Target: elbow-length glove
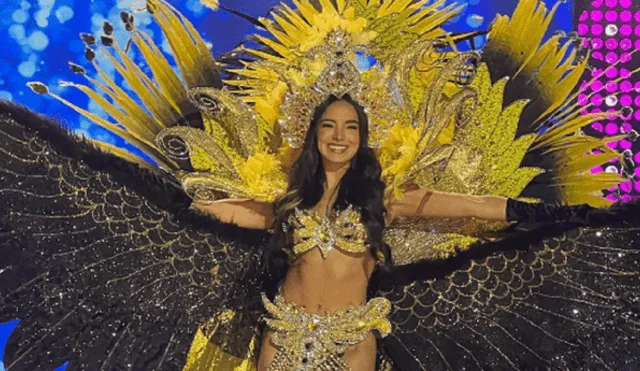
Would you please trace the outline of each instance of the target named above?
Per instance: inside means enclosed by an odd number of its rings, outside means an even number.
[[[595,208],[586,204],[572,206],[550,203],[529,203],[509,198],[507,201],[506,212],[507,221],[528,224],[565,223],[583,225],[587,225],[597,223],[604,221],[615,214],[615,206],[609,209],[603,209]]]

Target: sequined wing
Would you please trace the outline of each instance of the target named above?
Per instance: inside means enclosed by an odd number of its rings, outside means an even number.
[[[20,323],[9,339],[5,352],[4,366],[9,370],[50,370],[70,360],[67,370],[180,370],[185,366],[189,349],[197,330],[221,312],[234,315],[250,311],[252,294],[259,303],[256,267],[263,233],[249,233],[188,211],[189,198],[165,176],[104,153],[60,129],[58,125],[19,107],[0,101],[0,267],[0,322],[21,318]],[[224,349],[230,354],[243,357],[252,336],[245,321],[242,331],[235,332],[235,348]],[[258,315],[243,317],[254,325]],[[218,344],[227,343],[221,337]]]
[[[525,234],[497,243],[477,245],[469,252],[440,264],[431,263],[400,268],[389,277],[381,277],[376,295],[381,295],[392,301],[393,311],[390,317],[394,331],[386,339],[386,349],[400,369],[448,370],[606,370],[637,369],[640,365],[640,325],[638,288],[640,284],[640,205],[627,205],[617,217],[600,226],[562,231],[560,227]]]

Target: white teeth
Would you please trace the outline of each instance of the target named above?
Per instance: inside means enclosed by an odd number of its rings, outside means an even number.
[[[338,145],[329,145],[329,148],[334,151],[344,151],[347,147],[348,146]]]

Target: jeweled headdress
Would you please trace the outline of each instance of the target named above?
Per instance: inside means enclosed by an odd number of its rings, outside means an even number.
[[[377,66],[367,73],[360,72],[354,61],[359,53],[366,54],[367,50],[366,45],[355,45],[349,34],[344,29],[335,29],[328,34],[323,45],[314,47],[301,57],[313,62],[311,66],[318,63],[325,64],[324,68],[310,85],[295,77],[302,75],[309,76],[308,80],[314,80],[313,71],[303,65],[294,74],[271,62],[271,67],[280,73],[280,77],[287,85],[288,89],[284,96],[284,101],[280,109],[281,117],[278,122],[282,129],[284,137],[292,148],[296,148],[301,146],[315,110],[322,102],[331,96],[340,98],[348,94],[363,106],[370,117],[370,145],[377,148],[384,135],[393,124],[397,123],[389,113],[402,114],[407,108],[403,103],[403,97],[398,95],[394,96],[392,88],[398,85]]]

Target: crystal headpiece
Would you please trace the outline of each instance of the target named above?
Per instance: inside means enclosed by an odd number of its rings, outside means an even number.
[[[279,70],[276,66],[270,66],[280,74],[281,80],[287,83],[288,89],[284,96],[284,101],[281,107],[281,117],[278,121],[283,131],[283,136],[293,148],[301,147],[316,108],[332,95],[339,98],[348,95],[364,107],[370,121],[376,121],[369,125],[369,145],[376,148],[382,139],[380,135],[396,121],[383,122],[375,120],[384,117],[388,120],[392,115],[388,115],[390,109],[399,114],[403,113],[401,96],[393,93],[393,80],[385,74],[383,70],[375,67],[368,71],[361,72],[354,63],[357,53],[367,54],[366,47],[352,43],[348,34],[342,30],[338,29],[329,33],[324,44],[313,48],[303,55],[306,61],[317,61],[325,66],[314,81],[307,85],[301,82],[314,75],[309,65],[302,65],[295,72]]]

